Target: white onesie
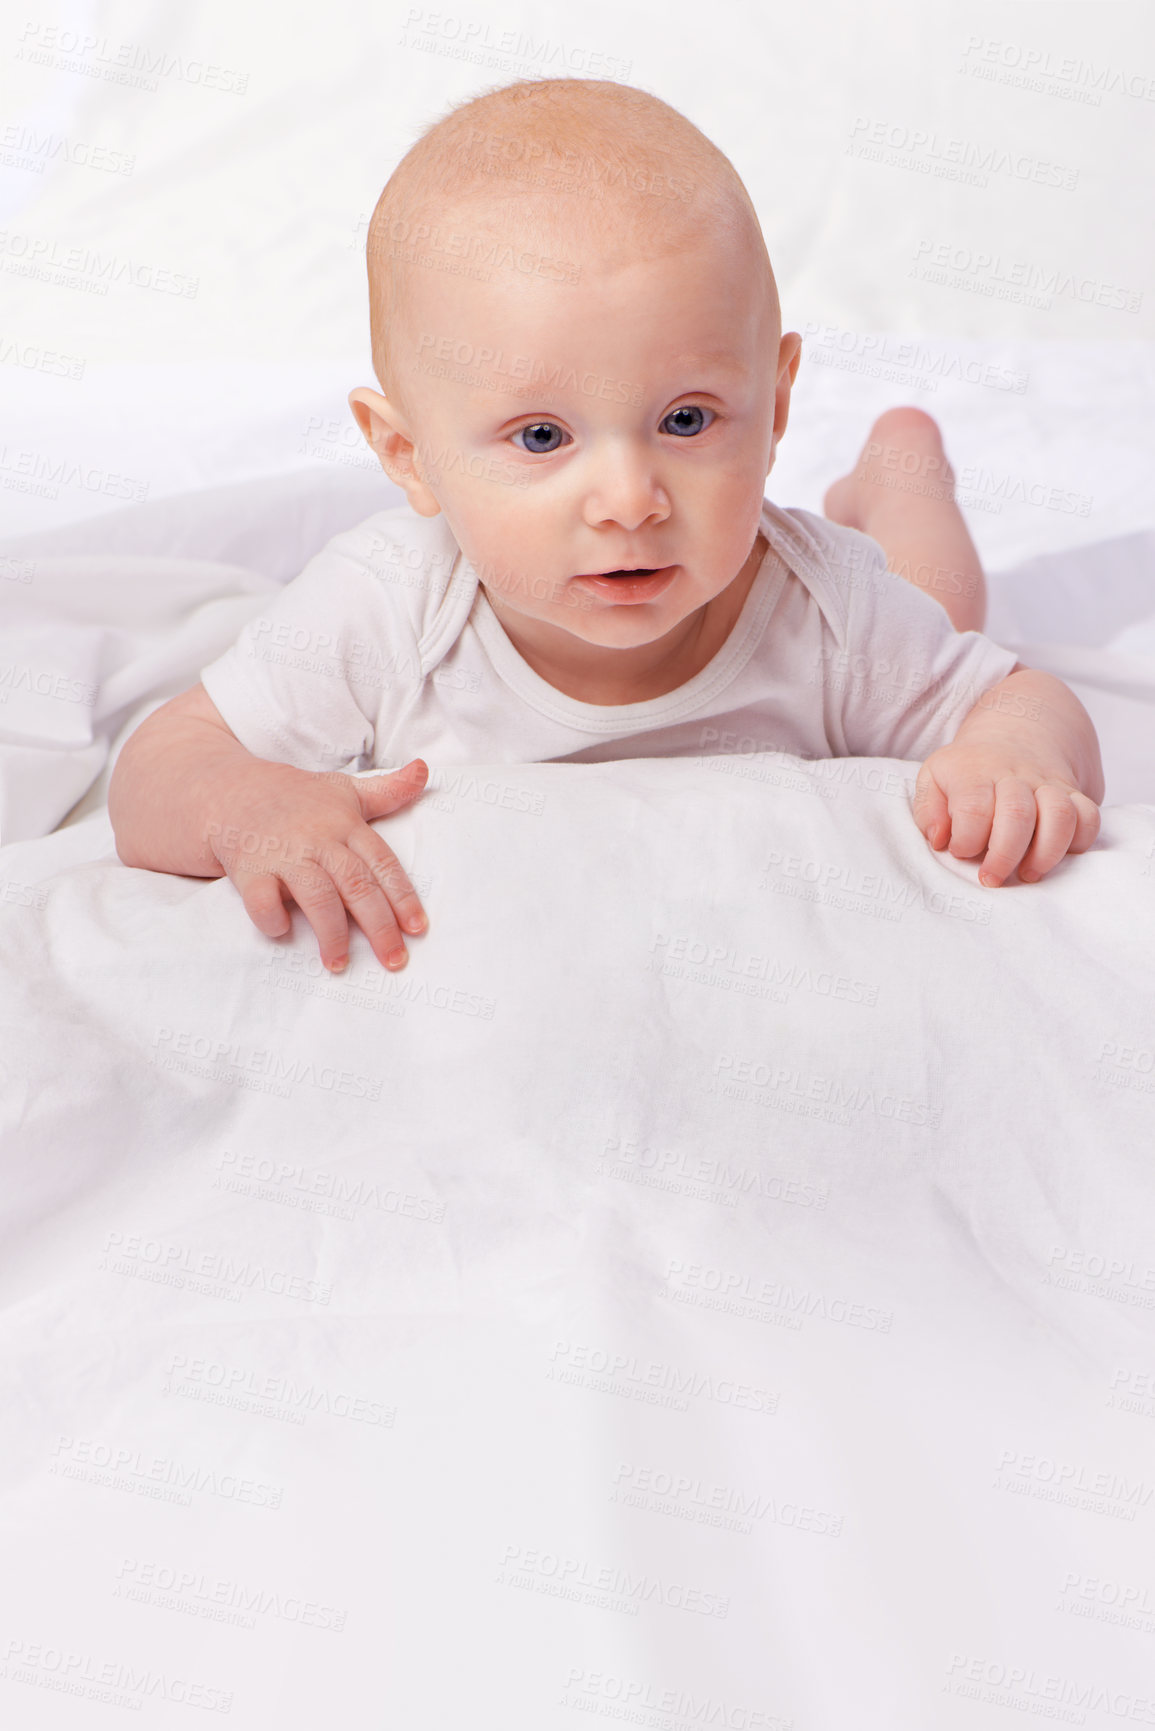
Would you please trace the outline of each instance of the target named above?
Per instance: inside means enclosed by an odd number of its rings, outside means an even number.
[[[801,509],[782,509],[764,500],[760,527],[769,547],[729,637],[705,668],[667,695],[622,705],[593,705],[558,692],[528,666],[506,634],[442,515],[423,519],[406,504],[379,513],[333,538],[200,676],[209,696],[241,743],[256,756],[309,770],[398,768],[418,756],[434,766],[552,761],[594,762],[633,757],[709,756],[730,752],[780,751],[806,758],[878,756],[920,760],[950,741],[981,694],[1010,674],[1017,658],[978,632],[957,633],[939,602],[888,570],[884,550],[871,538]]]

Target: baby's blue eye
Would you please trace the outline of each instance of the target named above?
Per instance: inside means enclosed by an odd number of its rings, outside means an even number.
[[[559,448],[563,434],[562,429],[554,423],[538,422],[519,429],[511,436],[515,441],[524,434],[527,442],[520,447],[536,454],[547,454]],[[556,442],[546,442],[553,440],[555,434],[557,437]]]
[[[713,416],[713,411],[706,410],[696,405],[685,405],[670,413],[661,424],[663,429],[681,436],[690,436],[703,430],[702,417],[706,414]]]

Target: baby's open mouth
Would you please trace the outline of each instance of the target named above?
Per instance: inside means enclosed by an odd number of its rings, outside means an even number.
[[[610,590],[614,591],[613,600],[624,604],[652,600],[665,591],[676,576],[677,567],[671,565],[658,567],[626,567],[583,574],[576,581],[590,585],[592,594],[600,593],[604,599],[610,599]],[[604,586],[609,579],[609,588]]]

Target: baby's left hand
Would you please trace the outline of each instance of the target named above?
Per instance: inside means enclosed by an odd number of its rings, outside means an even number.
[[[1044,764],[1014,750],[989,744],[955,742],[934,752],[923,763],[916,781],[913,803],[914,819],[932,847],[941,852],[949,844],[949,852],[961,859],[971,859],[987,850],[978,877],[984,887],[997,887],[1018,867],[1021,882],[1037,882],[1067,854],[1087,851],[1096,840],[1100,827],[1099,807],[1069,779],[1070,771],[1058,763]]]

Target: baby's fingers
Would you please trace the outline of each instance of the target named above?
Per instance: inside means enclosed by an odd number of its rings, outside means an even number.
[[[281,884],[275,876],[259,875],[240,870],[235,870],[228,875],[241,896],[246,912],[258,930],[268,937],[280,937],[290,930],[291,920],[284,902]]]
[[[1030,783],[1018,777],[1007,777],[994,784],[994,814],[990,826],[987,851],[979,872],[979,882],[986,887],[999,887],[1017,866],[1031,844],[1038,816],[1035,792]],[[959,857],[970,857],[958,849]],[[982,841],[971,853],[980,851]]]
[[[342,940],[332,960],[322,932],[309,909],[302,903],[322,943],[322,958],[327,966],[339,969],[347,960],[348,946],[344,915],[346,909],[363,931],[379,961],[393,970],[405,966],[407,954],[394,910],[371,869],[360,855],[349,848],[334,846],[324,860],[341,912]],[[323,899],[318,899],[318,911],[324,919],[328,917],[328,910]]]
[[[339,971],[347,962],[349,945],[346,909],[339,888],[339,850],[334,849],[332,859],[327,855],[324,863],[306,860],[281,872],[281,880],[305,916],[317,939],[321,962],[329,971]]]
[[[396,915],[398,923],[404,930],[415,934],[423,931],[428,923],[422,904],[408,876],[393,850],[385,844],[372,828],[367,825],[351,837],[348,844],[354,855],[364,862]]]
[[[1101,815],[1099,806],[1088,796],[1079,791],[1072,791],[1070,796],[1076,812],[1077,822],[1076,832],[1068,850],[1071,853],[1080,853],[1088,850],[1093,846],[1099,835],[1101,826]]]
[[[957,858],[971,858],[983,851],[991,834],[996,801],[994,781],[989,777],[980,777],[952,782],[946,801],[948,810],[950,835],[949,850]]]
[[[1036,790],[1038,817],[1034,839],[1019,865],[1019,875],[1022,882],[1035,882],[1051,870],[1069,852],[1080,852],[1091,846],[1098,834],[1100,823],[1098,808],[1085,796],[1060,783],[1041,783]]]
[[[917,776],[912,803],[912,812],[917,825],[933,848],[940,850],[945,847],[950,835],[950,823],[947,799],[928,766],[924,763]]]

